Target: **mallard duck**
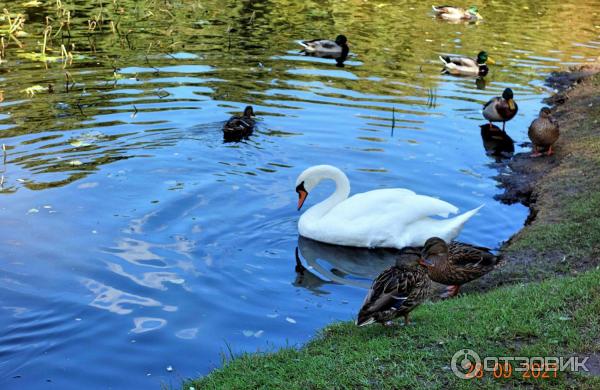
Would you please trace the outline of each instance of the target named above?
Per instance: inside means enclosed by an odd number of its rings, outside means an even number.
[[[483,107],[483,116],[490,122],[503,122],[502,131],[505,131],[505,122],[510,120],[518,113],[518,107],[513,98],[513,91],[509,88],[505,88],[501,97],[495,97],[488,101]]]
[[[346,36],[342,35],[338,35],[334,41],[323,39],[316,39],[309,41],[302,41],[298,42],[303,46],[305,53],[321,57],[338,58],[347,58],[349,51],[349,49]]]
[[[489,57],[486,51],[480,51],[475,59],[462,56],[439,56],[440,59],[444,65],[444,72],[454,75],[479,76],[482,77],[487,75],[489,71],[487,63]]]
[[[255,125],[254,114],[252,106],[247,106],[241,116],[233,116],[227,121],[223,127],[223,132],[225,142],[238,141],[251,135],[254,129]]]
[[[439,17],[446,20],[457,21],[461,20],[470,21],[482,20],[483,18],[478,12],[477,6],[472,6],[465,10],[465,9],[457,7],[445,5],[439,6],[432,6],[433,12]]]
[[[448,244],[440,238],[436,237],[432,237],[426,241],[421,253],[422,257],[419,261],[427,270],[430,279],[436,282],[449,286],[446,292],[442,297],[451,297],[458,294],[460,286],[478,278],[489,272],[497,265],[499,258],[491,253],[490,249],[454,241]]]
[[[533,121],[529,127],[528,135],[533,144],[534,152],[532,153],[532,157],[537,157],[542,155],[540,148],[542,151],[547,149],[546,153],[548,156],[553,153],[552,146],[557,140],[560,134],[558,122],[552,117],[549,107],[545,107],[540,110],[539,117]]]
[[[427,275],[427,270],[418,264],[421,254],[419,249],[414,247],[406,247],[400,251],[395,265],[382,272],[374,281],[358,314],[356,325],[362,326],[377,322],[387,326],[391,324],[391,320],[404,315],[405,326],[409,324],[409,313],[421,303],[428,296],[431,282]]]

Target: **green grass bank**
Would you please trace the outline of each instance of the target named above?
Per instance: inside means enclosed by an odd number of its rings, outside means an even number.
[[[235,358],[205,377],[182,384],[184,389],[325,389],[335,388],[404,389],[468,389],[475,385],[485,388],[599,389],[600,383],[600,130],[600,75],[587,78],[558,95],[553,110],[561,125],[561,137],[555,148],[555,157],[532,159],[526,153],[516,156],[511,163],[512,178],[502,182],[508,192],[518,186],[521,201],[530,207],[531,214],[524,228],[503,247],[504,265],[464,290],[468,293],[452,300],[432,302],[422,305],[413,312],[414,326],[389,328],[378,326],[358,328],[353,323],[337,323],[326,328],[301,349],[286,348],[273,353],[246,354]],[[485,372],[482,378],[460,379],[450,370],[452,355],[464,348],[472,349],[481,356],[589,356],[590,373],[559,372],[546,378],[514,372],[507,378],[494,378],[493,373]]]

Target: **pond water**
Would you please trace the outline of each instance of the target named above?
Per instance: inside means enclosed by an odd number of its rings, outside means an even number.
[[[597,1],[507,1],[475,2],[486,20],[477,24],[450,24],[432,18],[427,3],[402,1],[225,1],[63,1],[70,18],[70,33],[54,1],[30,7],[0,1],[0,6],[26,15],[22,50],[9,38],[0,70],[0,142],[5,144],[0,211],[0,387],[7,390],[42,386],[60,388],[129,388],[136,386],[180,385],[182,379],[207,373],[232,352],[270,351],[285,345],[299,346],[329,322],[354,318],[372,277],[389,264],[387,256],[334,249],[297,238],[295,178],[307,166],[323,163],[336,165],[349,175],[353,193],[377,188],[404,187],[449,201],[465,211],[485,203],[483,210],[466,225],[459,239],[496,248],[521,227],[528,212],[524,207],[502,205],[493,198],[501,192],[494,177],[506,167],[486,155],[480,135],[481,105],[510,85],[521,110],[506,127],[521,152],[528,126],[551,91],[542,83],[548,73],[567,65],[589,62],[600,55],[600,7]],[[439,54],[450,53],[473,55],[485,49],[496,62],[484,83],[440,74]],[[296,39],[336,36],[339,32],[348,35],[352,53],[342,68],[330,60],[301,56]],[[247,142],[223,144],[221,129],[224,120],[252,103],[259,118],[258,130]],[[39,62],[27,53],[40,51],[47,16],[51,16],[50,55],[59,56],[61,42],[69,52],[75,44],[73,63]],[[326,196],[334,187],[326,183],[310,194],[307,207]],[[31,96],[26,89],[37,85],[39,90]],[[299,246],[300,266],[293,252]]]

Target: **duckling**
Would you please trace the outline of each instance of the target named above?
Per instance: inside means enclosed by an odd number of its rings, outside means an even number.
[[[451,297],[457,295],[461,285],[476,279],[484,275],[489,272],[498,264],[499,258],[491,253],[490,249],[454,241],[448,244],[440,238],[436,237],[432,237],[426,241],[421,253],[422,257],[418,262],[426,268],[430,279],[441,284],[449,285],[446,292],[441,297]]]
[[[465,10],[465,9],[457,7],[445,5],[440,6],[432,6],[433,12],[439,17],[446,20],[455,21],[463,20],[468,21],[473,21],[482,20],[483,18],[478,12],[477,6],[472,6]]]
[[[552,146],[558,139],[560,134],[558,122],[552,117],[550,109],[547,107],[543,107],[540,111],[538,118],[533,121],[529,127],[528,135],[533,144],[534,150],[531,157],[537,157],[542,155],[540,149],[547,150],[546,154],[549,156],[553,154]]]
[[[225,142],[239,141],[251,135],[255,126],[254,112],[252,106],[247,106],[244,111],[242,116],[233,116],[227,121],[223,127],[223,134]]]
[[[488,54],[484,51],[480,51],[475,59],[462,56],[441,56],[439,57],[443,64],[445,72],[454,75],[478,76],[483,77],[487,75],[489,71],[487,64],[488,58]]]
[[[505,131],[505,122],[510,120],[518,113],[518,107],[515,101],[512,89],[506,88],[503,92],[502,97],[495,97],[488,101],[483,107],[483,115],[490,123],[495,122],[503,122],[502,131]]]
[[[315,55],[320,57],[337,58],[347,58],[349,51],[349,47],[347,43],[347,39],[345,35],[338,35],[334,41],[323,39],[316,39],[309,41],[299,41],[300,45],[304,47],[303,51],[308,54]]]
[[[405,325],[410,325],[409,313],[421,303],[422,303],[429,293],[431,282],[427,275],[427,270],[418,264],[421,257],[420,249],[413,247],[401,248],[395,265],[382,272],[374,281],[358,314],[356,325],[362,326],[377,322],[387,326],[392,325],[392,320],[400,316],[404,316]]]

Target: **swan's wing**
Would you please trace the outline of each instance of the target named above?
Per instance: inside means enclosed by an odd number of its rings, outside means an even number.
[[[381,189],[357,194],[340,203],[330,210],[322,219],[327,220],[331,219],[337,223],[346,221],[354,224],[373,223],[377,226],[381,223],[388,223],[392,221],[396,224],[406,224],[430,216],[437,216],[446,217],[451,213],[455,213],[459,210],[449,203],[436,198],[416,194],[412,191],[405,189]]]

